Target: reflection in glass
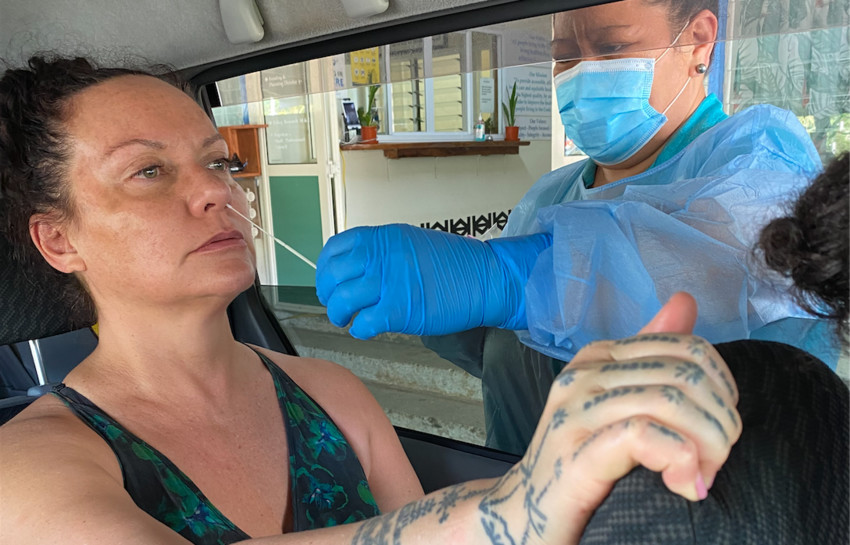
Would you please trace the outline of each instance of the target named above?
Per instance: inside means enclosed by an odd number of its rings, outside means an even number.
[[[306,72],[304,63],[299,63],[262,71],[260,72],[262,96],[265,98],[272,98],[295,97],[302,96],[307,94]]]
[[[263,98],[263,112],[266,125],[266,139],[269,164],[294,164],[315,163],[316,159],[313,152],[309,110],[309,96],[307,92],[306,71],[304,63],[300,63],[260,72],[261,91]]]
[[[439,132],[459,132],[464,130],[464,114],[465,108],[464,97],[463,72],[466,65],[466,33],[461,33],[436,35],[432,39],[432,58],[434,124],[434,131]]]
[[[850,13],[837,8],[840,2],[825,3],[806,1],[782,5],[770,3],[770,10],[764,0],[734,5],[735,15],[732,26],[727,34],[731,39],[727,47],[730,69],[730,95],[725,102],[730,115],[754,104],[768,103],[793,111],[809,132],[825,163],[844,150],[850,150],[850,31]]]
[[[472,84],[474,110],[473,115],[476,120],[479,113],[485,122],[488,133],[493,134],[498,132],[498,128],[499,80],[497,66],[498,39],[496,35],[487,33],[471,31],[472,51],[473,86]]]
[[[392,92],[393,132],[420,132],[425,130],[424,105],[424,48],[422,40],[413,40],[389,45],[390,80],[392,84]]]
[[[220,81],[216,83],[221,107],[213,108],[214,119],[217,126],[227,126],[249,124],[249,115],[247,102],[247,93],[246,76],[243,75]]]

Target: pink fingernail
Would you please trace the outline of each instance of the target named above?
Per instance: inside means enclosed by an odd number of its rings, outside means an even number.
[[[707,497],[708,491],[702,475],[698,474],[695,484],[698,499],[703,500]]]

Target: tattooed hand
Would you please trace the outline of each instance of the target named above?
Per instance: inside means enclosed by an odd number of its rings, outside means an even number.
[[[482,524],[490,543],[577,543],[590,515],[607,496],[615,482],[638,464],[661,473],[665,484],[673,492],[695,502],[705,498],[715,476],[741,433],[740,418],[736,410],[738,392],[727,366],[710,344],[691,334],[696,317],[696,304],[691,296],[681,293],[674,295],[654,319],[635,337],[594,343],[582,349],[555,381],[533,440],[524,458],[484,495],[479,505]]]
[[[696,318],[696,304],[691,296],[682,293],[674,295],[657,316],[634,337],[594,343],[582,349],[554,382],[544,412],[527,453],[503,478],[470,482],[444,489],[391,513],[365,521],[357,528],[352,545],[402,545],[406,543],[483,543],[491,545],[577,544],[590,516],[609,493],[615,482],[639,464],[661,473],[668,489],[693,501],[702,500],[741,432],[736,405],[739,395],[726,364],[708,342],[691,334]]]

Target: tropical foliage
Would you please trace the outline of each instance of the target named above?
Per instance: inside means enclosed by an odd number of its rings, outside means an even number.
[[[516,126],[516,121],[515,114],[518,97],[517,96],[517,85],[515,81],[507,103],[502,102],[502,107],[506,126]]]
[[[730,4],[732,27],[728,33],[728,53],[731,63],[729,95],[726,100],[729,113],[734,113],[754,104],[769,103],[792,111],[799,117],[825,160],[849,148],[848,124],[850,111],[850,42],[848,2],[815,0],[739,0]]]
[[[377,111],[375,105],[375,97],[380,88],[380,85],[370,85],[368,89],[368,95],[367,106],[364,110],[362,106],[357,109],[357,113],[361,124],[361,126],[377,126],[378,121]]]

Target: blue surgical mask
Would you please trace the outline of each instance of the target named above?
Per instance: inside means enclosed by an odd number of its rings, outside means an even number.
[[[660,113],[651,106],[649,101],[653,80],[655,63],[667,53],[668,49],[657,58],[625,58],[597,61],[581,61],[576,66],[557,75],[554,79],[557,100],[566,135],[587,155],[596,163],[602,165],[616,165],[633,156],[656,134],[667,121],[666,113],[684,91],[690,81],[690,77],[670,104]]]

